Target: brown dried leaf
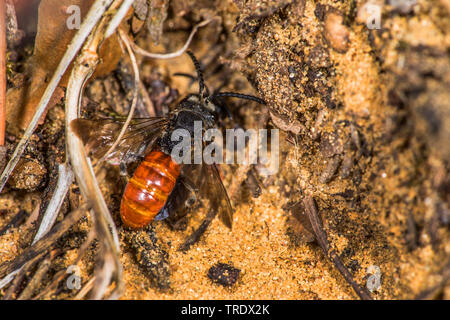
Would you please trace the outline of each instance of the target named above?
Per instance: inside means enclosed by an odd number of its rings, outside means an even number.
[[[9,89],[7,96],[7,113],[8,131],[15,134],[19,133],[20,129],[25,129],[31,120],[48,83],[57,67],[77,29],[69,29],[67,22],[72,13],[67,13],[69,7],[74,5],[80,7],[81,21],[88,11],[94,0],[42,0],[39,6],[38,25],[33,56],[29,59],[27,69],[28,83],[23,87]],[[100,51],[102,60],[93,77],[104,75],[114,70],[122,54],[117,37],[114,35],[105,41]],[[70,66],[59,83],[60,88],[56,90],[47,108],[49,108],[60,101],[64,95],[62,88],[66,86],[71,70]]]
[[[315,241],[315,237],[314,232],[308,217],[305,212],[305,208],[301,202],[294,204],[289,210],[290,214],[288,217],[287,223],[288,229],[288,234],[292,240],[296,243],[309,243]]]

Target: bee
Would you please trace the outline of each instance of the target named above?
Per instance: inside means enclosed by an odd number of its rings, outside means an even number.
[[[214,216],[218,214],[222,221],[227,227],[232,228],[233,210],[226,190],[222,182],[217,164],[185,164],[177,163],[171,156],[175,143],[171,139],[172,131],[179,129],[185,129],[194,138],[194,121],[200,121],[205,129],[217,127],[219,116],[226,114],[231,114],[221,99],[228,97],[233,97],[255,101],[261,104],[266,104],[263,100],[254,96],[230,92],[210,93],[204,81],[200,65],[195,57],[191,52],[187,51],[196,69],[199,86],[199,94],[190,94],[180,101],[166,117],[134,118],[128,127],[125,134],[114,151],[107,155],[105,159],[109,162],[120,166],[122,173],[126,172],[127,165],[131,162],[141,161],[125,188],[121,201],[120,212],[121,219],[124,225],[132,229],[140,229],[145,227],[155,220],[161,220],[173,215],[184,205],[189,198],[189,194],[198,192],[209,200],[210,209]],[[71,127],[83,142],[91,156],[98,159],[103,157],[115,141],[125,120],[107,118],[94,120],[76,119],[71,123]]]

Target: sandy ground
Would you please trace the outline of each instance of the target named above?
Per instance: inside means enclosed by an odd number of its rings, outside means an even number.
[[[195,38],[191,48],[206,67],[205,76],[211,89],[224,84],[222,91],[233,91],[258,95],[267,101],[271,116],[266,127],[280,127],[280,170],[276,175],[262,179],[262,191],[260,197],[252,198],[248,186],[243,184],[232,199],[234,214],[233,228],[228,230],[218,218],[214,219],[202,238],[186,252],[176,250],[186,237],[200,224],[206,213],[205,205],[189,213],[186,230],[173,230],[164,221],[155,221],[146,232],[156,240],[158,251],[166,253],[164,260],[169,272],[168,279],[157,280],[141,266],[121,224],[118,211],[123,186],[118,183],[118,168],[108,167],[108,177],[102,184],[102,190],[121,234],[121,260],[126,286],[123,299],[358,299],[357,295],[316,243],[304,242],[306,232],[289,209],[307,195],[314,196],[331,246],[341,258],[358,284],[364,286],[375,277],[381,281],[371,295],[376,299],[412,299],[422,294],[429,298],[449,299],[448,273],[450,252],[449,212],[448,129],[450,97],[448,91],[450,65],[447,54],[450,43],[448,1],[441,0],[438,11],[429,1],[421,1],[406,14],[385,5],[381,30],[368,30],[358,15],[365,1],[298,1],[220,1],[216,3],[175,1],[186,5],[188,9],[184,16],[170,14],[159,46],[152,45],[148,37],[138,37],[137,43],[152,51],[171,51],[181,46],[192,25],[206,17],[217,15],[222,19],[203,28]],[[49,111],[45,124],[39,128],[25,157],[40,165],[25,164],[21,176],[0,195],[0,229],[23,209],[28,220],[0,236],[0,262],[10,261],[28,246],[34,229],[33,216],[55,177],[55,163],[64,159],[64,138],[54,133],[62,131],[63,107],[59,104]],[[176,59],[139,61],[141,77],[155,105],[165,113],[175,88],[180,98],[197,87],[189,85],[189,79],[173,76],[174,72],[195,73],[192,64],[186,55]],[[130,99],[120,87],[120,81],[115,73],[89,82],[83,104],[89,112],[109,106],[119,112],[127,112]],[[69,234],[54,246],[63,248],[42,282],[43,289],[55,273],[68,267],[74,259],[91,223],[89,216],[72,228]],[[267,109],[254,103],[229,101],[235,119],[226,123],[229,128],[237,124],[254,128]],[[208,279],[208,270],[217,263],[227,263],[240,270],[237,282],[228,288]],[[95,245],[80,263],[82,283],[86,283],[93,273]],[[222,166],[225,187],[229,190],[237,178],[238,166]],[[64,214],[79,205],[81,197],[74,185],[63,207]],[[67,290],[62,283],[57,290],[44,297],[55,299],[75,297],[76,291]],[[346,25],[327,20],[333,14],[352,18]],[[441,118],[441,125],[433,128],[429,125],[436,116]],[[169,281],[169,289],[161,289],[158,281]],[[18,184],[29,178],[23,187]]]

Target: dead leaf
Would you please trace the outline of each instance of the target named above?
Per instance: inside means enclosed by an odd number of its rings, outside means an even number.
[[[7,113],[8,131],[15,134],[26,128],[34,115],[37,106],[52,76],[65,52],[77,29],[69,29],[67,21],[74,13],[68,9],[71,5],[80,7],[81,21],[88,11],[94,0],[42,0],[39,6],[38,25],[33,55],[27,63],[27,76],[29,80],[23,87],[9,89],[7,96]],[[101,62],[92,78],[105,75],[115,69],[122,53],[117,36],[114,35],[107,39],[100,50]],[[70,74],[72,66],[69,66],[61,81],[50,102],[47,109],[59,102],[65,96],[62,88],[66,87]]]

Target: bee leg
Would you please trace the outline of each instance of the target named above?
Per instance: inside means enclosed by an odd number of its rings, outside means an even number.
[[[185,204],[189,207],[193,206],[197,199],[197,195],[199,191],[198,189],[191,180],[186,177],[184,177],[181,179],[180,180],[189,192],[190,192],[189,195],[186,200]]]
[[[129,176],[127,168],[126,162],[121,162],[119,165],[119,173],[122,180],[125,184],[127,184],[130,177]]]
[[[177,249],[180,251],[185,251],[189,250],[191,246],[197,242],[204,233],[210,224],[217,214],[217,210],[210,210],[201,224],[191,235],[187,237],[183,244]]]
[[[187,215],[190,209],[195,202],[196,197],[193,193],[195,189],[189,182],[185,182],[185,177],[179,177],[176,182],[174,189],[168,198],[164,206],[158,215],[162,218],[163,217],[167,217],[164,221],[168,224],[171,229],[176,230],[185,230],[187,226]]]
[[[131,165],[131,169],[135,169],[135,165],[142,162],[144,158],[140,153],[135,153],[129,152],[124,156],[122,160],[119,164],[119,168],[120,176],[127,182],[133,176],[129,174],[129,169],[130,165]]]

